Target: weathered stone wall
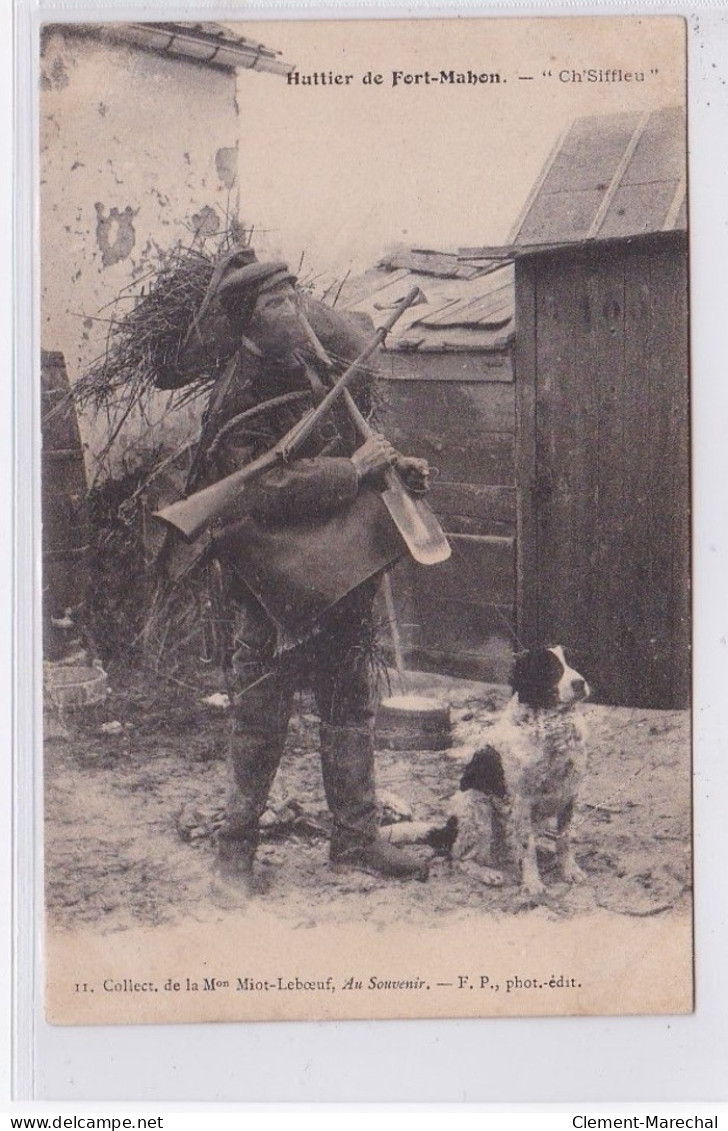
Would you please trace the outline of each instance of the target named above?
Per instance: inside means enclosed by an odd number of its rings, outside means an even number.
[[[191,242],[195,232],[211,235],[237,217],[237,150],[238,118],[235,74],[80,34],[78,28],[53,28],[44,35],[40,93],[41,339],[44,349],[63,351],[72,383],[104,350],[109,305],[125,287],[132,294],[158,263],[158,256],[179,241]],[[135,419],[126,425],[115,448],[114,464],[134,459],[134,449],[153,445],[162,426],[170,440],[197,427],[194,410],[165,417],[168,395],[159,395],[151,407],[151,422]],[[90,470],[106,434],[109,422],[84,416],[80,422]]]

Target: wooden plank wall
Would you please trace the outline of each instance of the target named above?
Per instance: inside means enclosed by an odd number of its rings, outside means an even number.
[[[514,459],[515,403],[511,355],[446,354],[435,355],[389,354],[385,385],[386,406],[383,431],[401,451],[426,458],[436,470],[430,500],[450,538],[453,553],[449,562],[426,568],[407,561],[393,572],[393,588],[407,662],[413,668],[496,682],[504,681],[510,668],[515,614],[515,468]]]
[[[518,424],[519,540],[518,573],[519,634],[525,642],[561,642],[577,651],[580,665],[602,702],[655,707],[685,707],[689,696],[689,510],[687,274],[685,235],[671,233],[650,239],[602,245],[589,252],[552,253],[523,260],[517,270],[518,348]]]

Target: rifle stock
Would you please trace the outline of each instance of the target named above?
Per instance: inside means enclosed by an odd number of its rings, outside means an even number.
[[[233,507],[246,484],[278,463],[281,458],[277,448],[266,453],[261,457],[221,480],[197,492],[154,513],[153,517],[173,528],[189,542],[194,541],[215,521]]]
[[[388,332],[403,313],[420,298],[420,289],[413,287],[383,325],[375,333],[371,341],[341,376],[318,406],[302,418],[271,450],[249,464],[214,484],[154,513],[154,518],[176,529],[189,542],[193,541],[234,506],[246,484],[278,464],[291,459],[348,386],[364,363],[384,341]]]

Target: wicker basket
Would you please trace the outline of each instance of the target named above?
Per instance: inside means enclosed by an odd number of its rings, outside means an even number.
[[[85,707],[100,703],[105,699],[107,690],[107,674],[102,668],[94,666],[69,666],[58,664],[45,664],[45,685],[47,695],[52,704],[61,709]]]

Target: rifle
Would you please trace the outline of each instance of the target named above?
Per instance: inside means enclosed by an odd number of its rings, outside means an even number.
[[[266,453],[232,474],[204,489],[155,513],[153,517],[175,528],[189,542],[194,541],[207,528],[233,508],[246,484],[281,463],[289,462],[351,383],[361,367],[383,342],[391,329],[404,312],[417,301],[420,295],[419,288],[413,287],[393,311],[382,327],[377,329],[370,342],[341,376],[320,403],[306,414]]]

